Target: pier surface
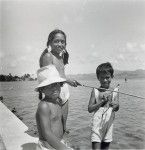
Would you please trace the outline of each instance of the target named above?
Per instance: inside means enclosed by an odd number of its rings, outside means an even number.
[[[33,137],[27,134],[26,132],[28,129],[29,128],[7,108],[4,104],[0,102],[0,150],[34,150],[36,149],[36,145],[38,141],[38,138]]]

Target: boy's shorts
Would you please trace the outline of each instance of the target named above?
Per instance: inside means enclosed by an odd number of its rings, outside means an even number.
[[[113,124],[112,124],[109,129],[105,135],[104,137],[103,132],[97,132],[97,133],[92,131],[91,140],[91,142],[100,142],[98,143],[105,142],[112,142],[113,140]]]

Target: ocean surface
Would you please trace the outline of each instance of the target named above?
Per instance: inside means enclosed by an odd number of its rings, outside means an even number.
[[[114,125],[114,140],[110,146],[110,148],[115,149],[145,149],[145,99],[141,99],[124,95],[120,95],[120,110],[116,114]],[[71,95],[69,101],[69,112],[67,124],[67,128],[71,132],[66,136],[71,145],[75,145],[76,148],[85,149],[90,149],[91,147],[90,137],[91,129],[90,125],[92,114],[88,113],[87,109],[91,91],[91,89],[83,87],[78,87],[76,88],[70,87],[70,91]],[[30,128],[27,133],[33,136],[38,136],[37,131],[35,119],[35,114],[39,101],[38,94],[33,90],[37,83],[36,81],[29,81],[23,82],[0,82],[0,96],[4,96],[4,104],[10,109],[15,107],[19,116],[23,118],[23,122]],[[127,81],[125,84],[124,80],[114,80],[111,84],[115,87],[119,82],[120,86],[120,91],[136,95],[145,97],[145,80],[135,79]],[[82,80],[81,83],[87,85],[94,86],[98,87],[99,84],[92,80],[86,81]]]

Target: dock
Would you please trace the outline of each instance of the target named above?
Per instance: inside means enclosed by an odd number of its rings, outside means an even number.
[[[38,143],[38,138],[30,136],[30,135],[25,132],[28,130],[28,127],[7,108],[4,104],[0,102],[0,150],[34,150],[36,149],[37,141]]]

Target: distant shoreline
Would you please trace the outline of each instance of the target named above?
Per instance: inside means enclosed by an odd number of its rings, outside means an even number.
[[[117,79],[125,79],[126,77],[127,81],[129,79],[145,79],[145,70],[139,69],[138,70],[132,71],[125,71],[115,70],[114,73],[114,78]],[[36,78],[31,77],[31,75],[29,74],[25,74],[24,76],[20,77],[16,76],[12,76],[11,74],[7,75],[0,75],[1,79],[0,77],[0,82],[5,82],[20,81],[18,82],[23,81],[21,82],[28,81],[34,81],[38,79]],[[66,75],[70,78],[73,78],[77,80],[96,80],[96,74],[94,73],[90,73],[88,74],[82,74]]]
[[[92,81],[92,80],[96,81],[96,77],[92,78],[80,78],[73,76],[74,77],[70,77],[72,78],[79,81],[79,80],[86,81]],[[13,83],[18,82],[37,82],[37,80],[32,80],[34,81],[0,81],[0,83],[10,83],[15,82]],[[131,80],[145,80],[145,78],[129,78],[128,77],[127,82]],[[117,78],[115,77],[112,79],[117,80],[126,80],[123,78]]]

